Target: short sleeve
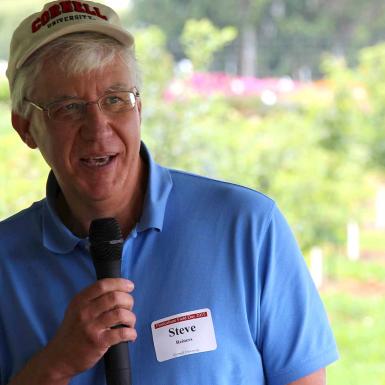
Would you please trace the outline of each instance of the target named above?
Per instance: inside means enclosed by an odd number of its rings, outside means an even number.
[[[260,286],[260,306],[258,339],[257,343],[263,358],[265,374],[269,385],[282,385],[303,377],[326,366],[338,358],[337,348],[329,322],[323,305],[295,239],[286,221],[276,206],[273,210],[270,223],[266,230],[265,236],[262,241],[259,260]]]
[[[0,319],[0,385],[5,385],[6,383],[5,375],[4,370],[4,366],[5,350],[4,352],[5,339],[1,322],[1,317]]]

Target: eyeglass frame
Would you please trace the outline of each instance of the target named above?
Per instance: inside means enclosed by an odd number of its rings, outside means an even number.
[[[82,106],[83,115],[85,114],[87,106],[91,104],[96,104],[101,112],[106,113],[100,103],[102,99],[108,96],[118,92],[125,92],[133,94],[136,101],[136,98],[140,97],[140,93],[136,87],[131,88],[133,89],[127,90],[118,90],[109,92],[102,95],[97,99],[93,101],[87,101],[80,99],[74,98],[70,98],[66,100],[77,100],[83,102]],[[30,103],[34,107],[40,111],[46,112],[49,119],[53,121],[65,121],[63,120],[53,118],[50,114],[50,107],[56,104],[60,103],[60,101],[54,101],[49,103],[45,105],[41,105],[24,97],[23,101]],[[130,110],[135,108],[136,103],[129,109]],[[114,112],[116,113],[125,112],[121,111],[119,112]]]

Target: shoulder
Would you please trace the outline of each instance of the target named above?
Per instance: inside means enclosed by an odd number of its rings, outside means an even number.
[[[9,244],[14,242],[22,236],[24,237],[28,234],[32,232],[38,225],[44,200],[40,200],[42,201],[36,202],[29,207],[1,221],[0,222],[0,243],[4,245],[5,244]]]
[[[176,194],[181,194],[194,200],[200,202],[205,202],[214,206],[218,205],[223,209],[234,207],[239,210],[249,210],[257,209],[260,211],[271,212],[274,207],[276,207],[275,201],[266,195],[260,192],[244,186],[229,182],[215,179],[187,172],[171,169],[170,172],[173,182],[173,189]]]

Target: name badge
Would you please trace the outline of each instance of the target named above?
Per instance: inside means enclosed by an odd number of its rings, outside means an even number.
[[[202,309],[188,312],[175,315],[152,322],[151,326],[153,339],[157,360],[161,362],[186,355],[200,353],[215,350],[217,346],[211,312],[209,309]]]

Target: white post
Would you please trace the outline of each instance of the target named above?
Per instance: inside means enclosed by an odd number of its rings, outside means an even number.
[[[347,255],[348,259],[353,260],[351,261],[358,260],[360,257],[360,232],[358,223],[352,221],[348,223],[347,228]]]
[[[323,282],[323,252],[321,248],[319,247],[313,247],[310,251],[310,272],[314,282],[317,288],[320,288]]]
[[[378,229],[385,229],[385,186],[381,186],[377,192],[376,197],[376,218],[375,222],[377,230]]]

